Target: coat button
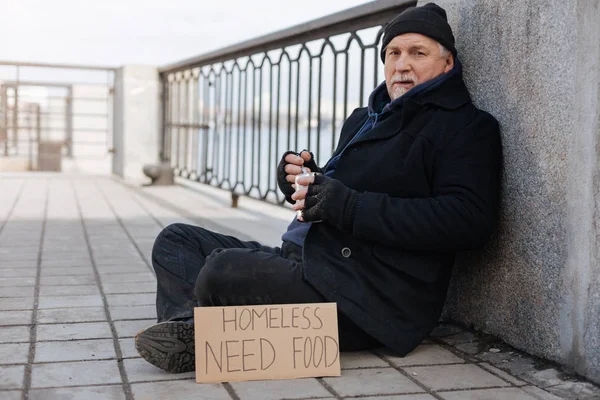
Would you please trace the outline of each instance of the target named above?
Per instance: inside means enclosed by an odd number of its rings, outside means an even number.
[[[346,247],[341,250],[341,252],[342,256],[346,258],[350,257],[351,253],[351,250],[348,248]]]

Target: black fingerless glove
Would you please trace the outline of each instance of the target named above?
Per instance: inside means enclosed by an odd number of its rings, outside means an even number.
[[[295,201],[291,199],[291,196],[295,191],[291,183],[286,180],[286,176],[289,174],[285,171],[285,167],[288,163],[285,161],[285,157],[290,154],[298,155],[305,151],[311,155],[311,159],[304,162],[304,166],[310,169],[311,172],[317,172],[322,173],[322,169],[318,167],[315,161],[313,153],[307,150],[303,150],[299,153],[292,151],[288,151],[284,153],[278,165],[277,170],[277,182],[278,186],[281,191],[285,196],[286,201],[294,205]]]
[[[323,170],[319,167],[317,166],[314,155],[313,153],[305,149],[306,150],[302,150],[299,154],[303,152],[307,152],[310,154],[311,158],[309,161],[305,161],[304,164],[305,167],[309,168],[311,172],[317,172],[322,174]]]
[[[303,220],[307,222],[323,220],[335,226],[342,231],[352,231],[355,216],[361,199],[363,194],[349,188],[340,181],[321,175],[316,175],[313,183],[308,186],[304,207],[302,214]]]
[[[292,151],[285,152],[280,161],[277,168],[277,183],[280,190],[284,195],[287,202],[288,202],[294,205],[295,201],[291,199],[291,196],[295,191],[291,183],[286,180],[286,176],[288,175],[285,170],[285,166],[288,164],[285,160],[285,157],[290,154],[298,154]]]

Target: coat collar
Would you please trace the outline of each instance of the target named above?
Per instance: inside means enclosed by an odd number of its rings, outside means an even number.
[[[414,103],[422,106],[429,105],[448,110],[455,110],[471,102],[471,97],[465,85],[462,76],[457,76],[451,77],[438,87],[432,90],[426,92],[421,96],[417,96],[413,98],[407,98],[403,106],[406,106],[407,103]]]
[[[462,78],[462,65],[457,56],[452,70],[433,79],[418,85],[401,97],[392,101],[390,100],[385,81],[378,85],[369,96],[367,109],[370,116],[377,114],[384,114],[390,112],[396,112],[403,109],[407,104],[430,105],[441,108],[451,110],[459,108],[465,104],[471,102],[471,99]]]
[[[438,108],[448,110],[456,110],[467,104],[471,103],[471,98],[462,77],[462,65],[459,59],[455,57],[455,64],[453,69],[447,73],[431,81],[423,84],[431,83],[429,87],[418,95],[404,98],[403,102],[392,109],[392,112],[396,111],[400,112],[401,116],[402,124],[405,125],[417,114],[419,110],[429,106],[434,108]]]
[[[423,84],[428,86],[409,95],[412,91],[388,104],[380,114],[386,114],[370,133],[358,139],[353,144],[371,140],[380,140],[394,135],[409,123],[422,109],[431,107],[449,110],[456,110],[471,102],[471,98],[462,77],[462,65],[456,57],[454,67],[451,71]],[[387,90],[384,82],[376,88],[370,97],[368,113],[369,117],[373,116],[375,110],[373,106],[376,100],[382,99],[381,91],[384,90],[387,97]]]
[[[407,96],[399,106],[403,108],[412,102],[420,106],[431,105],[438,108],[450,110],[457,109],[472,101],[463,80],[461,61],[456,56],[454,66],[452,70],[433,79],[422,84],[425,86],[424,90],[420,90],[418,94],[414,96]],[[396,108],[394,103],[391,103],[392,111]],[[414,88],[418,89],[420,85]],[[411,94],[410,90],[407,94]]]

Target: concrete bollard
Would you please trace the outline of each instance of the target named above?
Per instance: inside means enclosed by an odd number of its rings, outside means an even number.
[[[143,173],[152,180],[151,185],[161,186],[170,185],[174,185],[174,172],[172,167],[169,164],[164,163],[160,164],[148,164],[143,166]]]

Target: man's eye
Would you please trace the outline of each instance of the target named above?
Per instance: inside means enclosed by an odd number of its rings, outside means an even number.
[[[419,56],[423,56],[426,54],[423,52],[417,52],[416,54]]]

